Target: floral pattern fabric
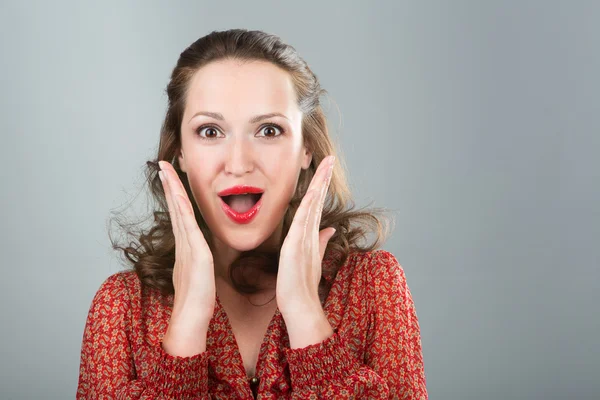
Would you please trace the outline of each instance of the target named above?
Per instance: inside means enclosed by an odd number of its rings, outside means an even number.
[[[167,329],[171,310],[158,290],[143,287],[134,271],[121,271],[110,276],[103,282],[92,300],[83,335],[76,399],[372,399],[428,399],[427,395],[419,325],[412,297],[405,278],[404,270],[392,254],[382,249],[370,252],[351,252],[334,279],[325,275],[333,284],[323,307],[335,334],[319,343],[291,350],[283,317],[277,309],[269,325],[259,353],[254,382],[247,379],[240,352],[227,316],[217,295],[215,309],[207,334],[207,347],[205,352],[189,357],[172,356],[162,349],[161,341]]]

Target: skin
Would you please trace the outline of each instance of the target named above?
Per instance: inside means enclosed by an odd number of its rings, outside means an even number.
[[[273,64],[261,61],[241,64],[237,61],[228,60],[209,64],[197,71],[190,83],[181,129],[182,148],[179,157],[180,166],[187,176],[194,200],[214,237],[215,246],[211,255],[195,220],[190,200],[171,165],[163,161],[159,162],[174,232],[182,255],[175,265],[174,280],[178,321],[189,321],[191,304],[199,304],[198,299],[208,300],[215,288],[198,289],[212,273],[207,274],[205,266],[214,264],[214,280],[227,281],[227,266],[243,251],[280,243],[283,218],[295,190],[301,170],[309,167],[313,156],[304,145],[301,132],[302,114],[296,104],[294,88],[289,74]],[[319,231],[322,208],[331,177],[335,157],[329,156],[321,162],[299,207],[281,249],[276,286],[277,305],[286,323],[292,349],[320,342],[333,334],[318,297],[321,264],[327,243],[335,231],[331,227]],[[250,224],[235,224],[221,209],[219,191],[238,184],[257,186],[264,190],[262,208]],[[256,115],[282,113],[254,123],[248,122]],[[196,114],[201,111],[220,113],[224,119]],[[204,326],[209,315],[205,313],[196,326]],[[282,129],[269,123],[281,125]]]
[[[294,193],[301,170],[309,167],[312,156],[303,144],[301,129],[302,114],[295,101],[295,93],[289,73],[268,62],[254,62],[242,64],[238,61],[229,60],[209,64],[197,71],[190,83],[181,129],[182,148],[179,162],[182,170],[186,173],[195,200],[214,237],[215,247],[213,254],[217,276],[229,282],[226,271],[233,260],[239,256],[240,252],[280,242],[283,216]],[[262,209],[250,224],[240,225],[230,220],[222,211],[218,191],[239,184],[246,184],[264,189]],[[254,123],[248,122],[253,116],[280,112],[285,117],[277,116]],[[203,115],[193,116],[200,111],[218,112],[224,117],[224,121]],[[277,128],[267,123],[276,123],[284,129],[283,133]],[[205,123],[213,126],[200,129]]]

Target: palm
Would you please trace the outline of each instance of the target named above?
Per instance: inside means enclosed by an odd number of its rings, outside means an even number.
[[[282,313],[292,313],[311,309],[320,303],[318,295],[318,286],[321,276],[321,264],[328,241],[336,231],[330,227],[319,231],[322,209],[331,177],[331,164],[333,160],[327,157],[321,163],[298,209],[282,246],[280,255],[276,294],[278,306]]]

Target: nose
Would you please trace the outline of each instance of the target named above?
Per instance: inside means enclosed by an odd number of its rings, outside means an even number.
[[[225,165],[225,172],[232,175],[241,176],[253,170],[254,168],[253,153],[252,147],[248,142],[246,144],[247,138],[243,137],[233,137],[227,150],[227,155]]]

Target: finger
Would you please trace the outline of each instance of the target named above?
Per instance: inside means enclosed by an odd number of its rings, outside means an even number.
[[[335,228],[330,227],[325,229],[324,229],[319,232],[319,259],[322,263],[326,249],[327,245],[329,241],[335,233],[336,232]]]
[[[321,182],[321,186],[319,189],[319,196],[318,201],[314,202],[309,212],[308,220],[308,224],[312,227],[314,234],[313,239],[317,241],[318,232],[320,225],[322,213],[331,178],[333,170],[333,166],[332,162],[336,159],[334,157],[329,159],[328,167],[324,174],[326,174],[324,178]]]
[[[328,156],[323,159],[319,165],[307,189],[307,192],[320,186],[326,177],[327,170],[332,156]]]
[[[173,167],[169,165],[171,172],[170,177],[174,177],[179,188],[175,193],[178,205],[180,225],[183,231],[185,239],[190,248],[194,250],[200,250],[202,249],[210,251],[207,243],[200,229],[196,220],[192,204],[183,185],[176,172]],[[173,182],[172,178],[169,182]]]
[[[182,196],[173,191],[172,195],[172,199],[176,210],[177,226],[178,231],[180,235],[182,247],[187,251],[190,249],[189,242],[184,226],[184,219],[182,213],[182,204],[181,197]]]
[[[321,202],[324,195],[323,190],[323,185],[329,178],[328,176],[332,162],[336,158],[333,156],[326,156],[321,162],[315,174],[312,179],[307,191],[308,192],[312,190],[319,192],[318,198],[317,202],[312,203],[313,207],[315,206],[319,207],[319,203]],[[311,211],[314,209],[309,207],[308,211],[306,224],[310,224],[310,221],[315,221],[315,218],[311,215],[315,213]],[[318,232],[314,232],[314,238],[316,238]],[[316,228],[318,231],[318,226]]]
[[[176,230],[176,223],[175,206],[172,199],[171,192],[169,185],[168,179],[165,172],[162,169],[159,173],[159,177],[161,180],[166,201],[167,201],[168,210],[173,230],[175,235],[178,236],[178,232]]]
[[[188,198],[177,194],[177,198],[179,202],[183,225],[189,245],[192,251],[201,249],[208,250],[208,245],[197,223],[192,205]]]
[[[170,165],[165,167],[166,162],[159,162],[162,168],[164,183],[166,183],[166,189],[165,196],[167,199],[172,226],[176,241],[176,250],[183,251],[186,249],[185,245],[186,239],[180,215],[180,208],[176,196],[176,186],[173,181],[173,175],[169,170]]]
[[[315,174],[312,179],[306,192],[296,212],[288,233],[288,235],[292,241],[298,243],[305,239],[306,235],[310,232],[307,228],[308,228],[310,212],[316,200],[318,202],[320,198],[320,193],[323,188],[318,186],[320,181],[322,183],[326,178],[327,168],[332,156],[329,156],[322,160]]]
[[[170,163],[162,161],[163,162],[159,162],[163,171],[168,175],[169,179],[169,183],[171,183],[170,187],[174,193],[174,194],[178,194],[183,196],[187,198],[187,194],[185,189],[180,179],[178,174],[174,168]]]
[[[318,193],[314,189],[307,192],[304,196],[295,214],[288,233],[288,236],[291,241],[295,243],[294,246],[295,246],[302,242],[305,238],[308,228],[307,224],[310,207],[315,198],[317,198]]]

